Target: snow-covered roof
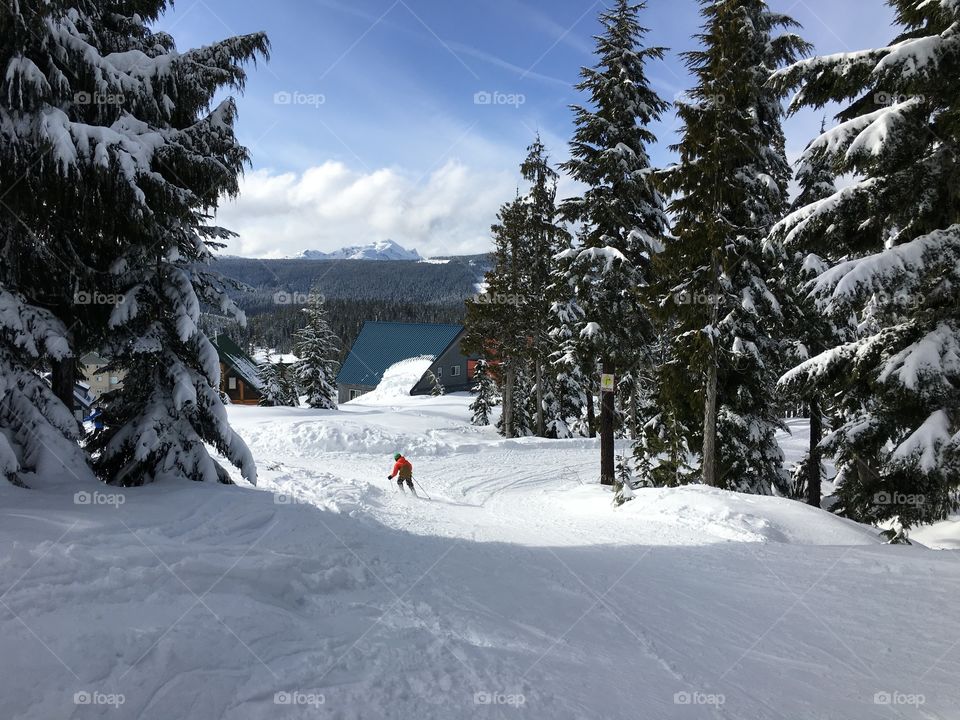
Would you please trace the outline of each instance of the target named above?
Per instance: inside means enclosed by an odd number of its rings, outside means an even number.
[[[252,358],[255,363],[259,365],[264,362],[268,361],[272,364],[279,364],[290,365],[297,362],[301,359],[293,353],[278,353],[275,349],[257,348],[254,352]]]
[[[255,362],[233,341],[225,335],[220,335],[213,339],[212,343],[217,350],[220,360],[229,367],[249,386],[260,391],[263,385]]]
[[[380,383],[386,370],[397,362],[411,358],[426,356],[439,357],[463,332],[463,325],[366,321],[337,377],[337,384],[344,385],[376,386]]]

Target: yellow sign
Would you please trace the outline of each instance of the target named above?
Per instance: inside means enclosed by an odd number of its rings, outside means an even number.
[[[602,374],[601,377],[600,387],[602,392],[613,392],[615,388],[615,380],[613,374]]]

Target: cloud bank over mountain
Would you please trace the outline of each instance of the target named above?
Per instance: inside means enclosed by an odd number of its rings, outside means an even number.
[[[337,161],[329,161],[300,173],[262,169],[251,172],[242,180],[240,197],[222,204],[216,222],[241,234],[227,243],[226,253],[254,257],[288,257],[298,255],[307,249],[330,253],[346,246],[366,245],[390,238],[405,248],[416,248],[422,256],[479,253],[490,249],[489,228],[501,203],[515,192],[517,179],[509,172],[485,172],[475,170],[451,159],[421,179],[391,167],[360,173]]]

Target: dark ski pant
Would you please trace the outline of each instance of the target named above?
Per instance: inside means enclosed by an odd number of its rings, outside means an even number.
[[[402,491],[403,487],[403,483],[406,482],[408,487],[412,490],[414,489],[412,480],[412,476],[405,477],[401,474],[399,474],[397,481],[398,486]]]

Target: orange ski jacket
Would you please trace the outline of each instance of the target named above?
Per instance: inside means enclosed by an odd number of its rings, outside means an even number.
[[[401,456],[396,462],[390,475],[391,479],[398,474],[401,480],[408,480],[412,478],[412,465],[405,457]]]

